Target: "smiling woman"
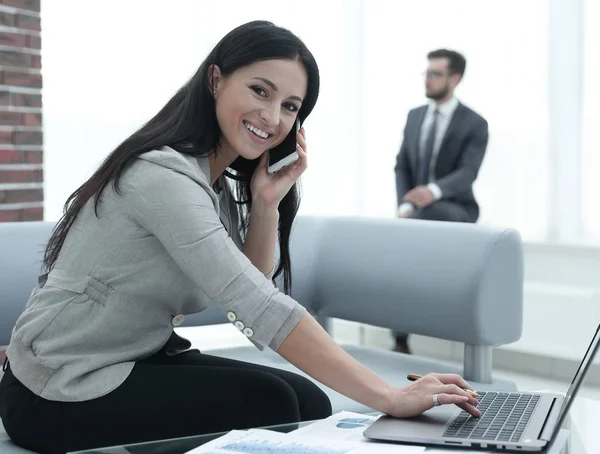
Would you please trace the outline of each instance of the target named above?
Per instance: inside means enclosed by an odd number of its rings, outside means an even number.
[[[7,352],[6,372],[0,383],[0,415],[7,433],[17,445],[40,452],[63,452],[323,418],[331,414],[330,400],[313,381],[292,372],[208,355],[190,349],[191,343],[174,332],[187,315],[203,311],[210,304],[217,304],[235,327],[260,350],[268,347],[318,381],[374,409],[400,417],[411,417],[433,407],[433,403],[458,405],[475,415],[477,402],[462,389],[471,386],[456,375],[430,375],[404,388],[393,387],[342,350],[299,303],[273,285],[273,274],[283,274],[286,293],[291,287],[290,232],[298,206],[297,182],[307,166],[305,131],[296,133],[298,161],[273,175],[267,171],[267,151],[284,140],[298,119],[303,122],[317,103],[320,73],[314,58],[302,41],[288,30],[257,20],[234,29],[216,45],[194,75],[151,120],[116,148],[87,182],[72,194],[47,246],[42,274],[15,326]],[[279,235],[280,263],[273,265]]]
[[[233,30],[218,43],[193,76],[151,120],[117,147],[97,171],[67,199],[64,213],[48,243],[44,260],[45,272],[19,320],[7,351],[8,367],[0,386],[0,412],[7,432],[18,445],[38,451],[58,452],[324,417],[332,412],[328,397],[311,382],[295,374],[199,354],[173,332],[187,314],[200,312],[212,301],[222,307],[233,324],[259,348],[278,348],[306,312],[301,306],[272,285],[273,276],[283,273],[285,289],[291,288],[289,235],[299,202],[296,182],[306,168],[304,130],[298,132],[298,163],[272,176],[266,172],[266,151],[283,141],[297,119],[305,120],[314,108],[319,92],[319,70],[312,55],[300,39],[287,30],[265,21],[252,21]],[[173,411],[186,412],[184,402],[191,403],[188,416],[172,419]],[[273,264],[278,234],[281,260],[276,268]],[[209,409],[210,421],[200,421],[198,415]],[[102,414],[101,421],[92,421],[84,415]],[[108,430],[96,431],[97,423],[112,425]],[[35,418],[40,431],[33,434],[30,427]],[[124,421],[138,421],[139,427],[133,428]]]
[[[222,76],[220,68],[215,64],[209,68],[213,90],[216,101],[216,113],[224,138],[219,151],[232,162],[239,156],[249,160],[257,159],[268,149],[282,142],[290,131],[302,106],[302,101],[306,94],[308,83],[308,77],[301,60],[277,59],[257,62],[240,69],[228,77]]]

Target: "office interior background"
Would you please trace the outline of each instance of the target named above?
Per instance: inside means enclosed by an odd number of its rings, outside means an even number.
[[[268,19],[299,34],[314,54],[321,69],[321,94],[316,108],[306,124],[310,165],[302,179],[303,194],[300,215],[395,217],[396,204],[394,167],[408,110],[425,102],[423,73],[428,51],[441,47],[456,49],[467,57],[467,71],[456,93],[460,100],[488,119],[490,135],[488,150],[474,189],[482,210],[479,225],[516,228],[525,243],[525,307],[523,337],[519,342],[495,350],[496,369],[560,380],[568,379],[600,320],[600,152],[598,128],[600,97],[600,63],[596,52],[600,45],[600,3],[595,0],[418,0],[302,0],[211,1],[199,0],[50,0],[38,1],[1,1],[2,32],[12,33],[14,27],[25,27],[35,39],[41,36],[41,50],[29,45],[31,85],[23,81],[15,92],[42,97],[42,103],[16,110],[43,115],[43,124],[25,123],[15,130],[30,134],[18,149],[40,155],[24,163],[0,162],[0,191],[43,191],[43,199],[0,203],[0,219],[11,220],[8,213],[34,213],[19,219],[58,220],[65,200],[121,141],[155,114],[196,69],[216,42],[236,25],[255,19]],[[336,321],[333,335],[341,342],[373,344],[390,349],[393,339],[385,329]],[[246,344],[247,340],[229,327],[184,328],[200,347]],[[412,343],[415,353],[459,362],[462,348],[450,342],[414,336]],[[598,360],[588,385],[600,387],[600,364]],[[9,179],[10,172],[30,173],[33,180]],[[10,52],[15,44],[3,42],[2,51]],[[8,73],[16,62],[2,63]],[[36,25],[27,25],[36,17],[42,21]],[[1,85],[9,85],[6,74]]]

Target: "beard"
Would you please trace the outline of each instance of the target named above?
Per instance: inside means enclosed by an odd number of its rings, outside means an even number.
[[[445,98],[448,94],[450,90],[450,88],[448,84],[445,85],[445,86],[437,91],[434,91],[426,93],[426,97],[435,101]]]

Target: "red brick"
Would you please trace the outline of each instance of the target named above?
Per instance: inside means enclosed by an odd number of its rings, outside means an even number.
[[[13,106],[24,107],[42,107],[42,96],[38,94],[13,93],[12,93],[12,102]]]
[[[17,222],[21,221],[21,210],[0,210],[0,222]]]
[[[25,163],[27,158],[27,152],[15,150],[4,150],[0,149],[0,164],[14,164]]]
[[[0,91],[0,106],[5,106],[10,105],[11,99],[10,92],[6,91]]]
[[[28,208],[21,210],[21,221],[27,222],[34,221],[39,221],[43,220],[43,209],[44,208],[41,207],[37,208]]]
[[[18,203],[37,202],[43,201],[43,189],[27,189],[25,190],[6,190],[0,191],[0,204]]]
[[[35,49],[41,49],[41,37],[39,36],[30,35],[29,34],[28,39],[27,47]]]
[[[16,33],[0,32],[0,45],[19,47],[28,47],[29,40],[27,35]]]
[[[2,0],[1,3],[12,7],[34,11],[40,12],[40,0]]]
[[[13,51],[0,50],[0,65],[10,66],[17,67],[30,67],[32,63],[31,59],[31,55],[25,53]]]
[[[11,131],[0,131],[0,145],[5,144],[13,144],[13,132]]]
[[[18,126],[22,125],[23,119],[22,114],[18,112],[8,111],[0,111],[0,125],[7,126]]]
[[[43,153],[40,149],[40,151],[27,151],[25,155],[25,163],[32,164],[42,164],[43,162]]]
[[[42,88],[42,78],[41,74],[33,74],[16,71],[3,71],[3,82],[5,85],[20,86],[28,87],[33,88]]]
[[[37,207],[35,208],[31,208],[11,210],[0,210],[0,222],[16,222],[23,221],[21,222],[38,221],[43,220],[43,207]]]
[[[17,14],[16,19],[17,27],[24,29],[37,31],[41,31],[41,26],[40,17],[31,16],[22,14]]]
[[[43,182],[43,175],[42,170],[0,170],[0,182],[5,183],[24,183]]]
[[[22,123],[24,126],[37,127],[41,127],[42,125],[42,114],[40,113],[23,113],[22,116]]]
[[[43,141],[43,136],[42,132],[38,131],[15,131],[13,139],[15,145],[42,145]]]
[[[32,68],[41,69],[41,55],[31,55],[31,66]]]
[[[16,19],[15,15],[10,13],[4,12],[0,12],[0,25],[10,27],[14,27],[16,24]]]

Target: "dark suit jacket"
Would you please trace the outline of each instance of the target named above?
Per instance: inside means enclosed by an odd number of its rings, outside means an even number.
[[[442,200],[448,200],[463,206],[467,211],[471,222],[475,222],[479,215],[479,207],[475,199],[472,188],[485,154],[488,141],[488,125],[485,119],[464,105],[459,103],[453,115],[440,147],[435,166],[434,172],[436,183],[443,193]],[[404,195],[416,185],[420,132],[427,110],[427,106],[421,106],[410,111],[404,131],[404,139],[397,160],[395,168],[398,205],[402,203]]]

